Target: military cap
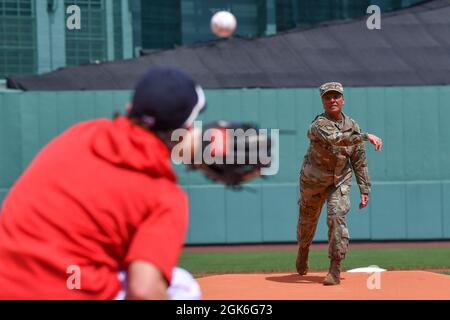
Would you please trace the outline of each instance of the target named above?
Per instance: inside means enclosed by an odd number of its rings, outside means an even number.
[[[320,86],[320,95],[322,96],[327,92],[331,91],[335,91],[340,93],[343,94],[344,90],[342,84],[338,82],[329,82]]]

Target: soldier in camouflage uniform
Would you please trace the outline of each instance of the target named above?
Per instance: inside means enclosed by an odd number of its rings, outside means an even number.
[[[342,112],[344,101],[342,84],[333,81],[320,86],[320,92],[325,112],[316,117],[309,128],[308,135],[310,145],[304,159],[300,177],[300,212],[297,230],[298,248],[298,254],[296,264],[297,272],[301,275],[305,275],[308,270],[308,256],[309,248],[313,239],[323,204],[327,200],[327,216],[330,268],[323,285],[334,285],[340,283],[340,264],[348,249],[349,234],[345,219],[350,207],[350,191],[352,175],[352,168],[355,173],[361,196],[360,208],[364,208],[368,203],[371,186],[365,152],[364,142],[368,141],[374,145],[377,151],[381,149],[382,145],[381,139],[368,133],[362,133],[357,123]]]

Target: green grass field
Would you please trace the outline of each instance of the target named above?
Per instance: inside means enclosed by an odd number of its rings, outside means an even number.
[[[284,250],[268,250],[266,251],[244,251],[222,252],[184,252],[181,257],[180,266],[197,275],[212,273],[261,272],[295,272],[295,267],[296,251]],[[450,247],[424,247],[414,248],[408,247],[406,248],[395,248],[351,249],[343,263],[344,270],[360,267],[367,267],[371,265],[375,265],[390,270],[427,269],[450,269]],[[310,251],[310,269],[319,271],[328,269],[329,262],[326,249],[318,249]],[[445,273],[450,275],[450,271]]]

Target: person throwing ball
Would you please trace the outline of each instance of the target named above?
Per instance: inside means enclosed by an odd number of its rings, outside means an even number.
[[[356,179],[361,195],[360,210],[368,205],[371,186],[365,151],[364,142],[368,141],[375,146],[376,152],[382,149],[382,140],[377,136],[367,133],[362,133],[357,123],[342,112],[344,104],[344,90],[342,84],[335,82],[324,83],[320,88],[320,94],[325,112],[317,116],[312,123],[308,131],[310,146],[305,156],[300,175],[300,211],[297,229],[298,251],[296,266],[297,272],[301,275],[306,275],[308,271],[308,254],[316,229],[323,204],[327,200],[327,216],[330,268],[323,285],[336,285],[340,283],[340,266],[348,250],[349,234],[346,222],[346,215],[350,208],[350,193],[352,174],[352,168],[356,175]]]

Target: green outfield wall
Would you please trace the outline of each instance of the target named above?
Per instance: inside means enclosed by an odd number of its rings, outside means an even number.
[[[366,146],[370,172],[373,182],[373,191],[369,208],[358,210],[359,194],[355,181],[352,190],[352,209],[348,216],[351,239],[391,240],[412,239],[450,239],[450,86],[424,87],[348,88],[345,95],[346,101],[345,112],[357,121],[364,130],[378,135],[384,139],[384,150],[377,154],[371,146]],[[310,123],[322,109],[317,89],[239,89],[235,90],[207,90],[208,108],[201,118],[206,121],[217,119],[253,121],[263,128],[284,130],[280,136],[280,168],[277,175],[263,179],[259,177],[239,192],[212,184],[199,173],[187,172],[183,166],[176,167],[181,183],[190,196],[190,226],[186,242],[193,244],[283,242],[295,241],[298,212],[298,174],[308,142],[306,132]],[[63,92],[32,92],[0,91],[0,201],[40,149],[56,135],[77,122],[99,117],[110,117],[114,111],[122,111],[131,94],[127,91]],[[327,239],[326,215],[322,214],[315,240],[322,241]]]

